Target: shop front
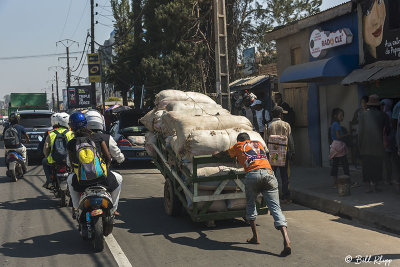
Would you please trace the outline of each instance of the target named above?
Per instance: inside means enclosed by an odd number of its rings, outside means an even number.
[[[309,62],[287,67],[282,73],[280,77],[280,83],[306,83],[308,86],[307,91],[307,116],[308,124],[307,128],[310,153],[313,166],[329,166],[329,143],[328,132],[331,122],[331,113],[334,108],[342,108],[346,114],[342,125],[348,129],[354,112],[358,107],[360,93],[357,85],[349,86],[342,85],[342,80],[355,69],[359,68],[358,39],[357,12],[356,11],[338,16],[330,20],[309,27]]]

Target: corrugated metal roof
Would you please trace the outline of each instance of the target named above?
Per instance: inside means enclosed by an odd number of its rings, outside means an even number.
[[[257,85],[264,81],[269,79],[271,77],[266,75],[265,75],[262,75],[258,76],[253,76],[240,79],[237,80],[229,84],[230,88],[241,87],[243,87],[243,91],[245,89],[249,89],[256,86]]]
[[[348,85],[356,83],[361,83],[370,81],[374,81],[387,78],[400,76],[400,60],[396,60],[394,61],[381,61],[373,64],[367,65],[364,68],[355,70],[348,75],[342,82],[343,85]]]

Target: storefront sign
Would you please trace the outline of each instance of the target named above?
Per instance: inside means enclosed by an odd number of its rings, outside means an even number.
[[[310,37],[309,47],[310,49],[310,54],[315,58],[322,56],[326,54],[327,49],[352,43],[353,39],[353,35],[348,27],[343,29],[340,29],[334,32],[322,31],[316,28],[312,33]]]
[[[360,3],[363,19],[362,18],[363,26],[363,51],[366,64],[381,60],[396,60],[400,59],[400,18],[399,14],[400,8],[400,1],[379,0],[381,1],[365,1]]]

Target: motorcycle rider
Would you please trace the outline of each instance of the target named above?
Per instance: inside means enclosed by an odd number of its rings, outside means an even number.
[[[116,173],[109,171],[109,166],[111,162],[111,156],[105,141],[101,135],[93,132],[87,128],[88,124],[84,114],[78,112],[71,115],[69,124],[75,136],[68,144],[67,148],[71,166],[74,170],[74,173],[70,174],[67,180],[70,194],[73,205],[73,218],[75,218],[77,209],[78,209],[80,196],[80,192],[84,192],[87,187],[94,185],[102,185],[108,188],[112,198],[114,207],[110,212],[114,213],[118,205],[118,200],[121,188],[121,184],[117,181]],[[76,146],[77,139],[77,138],[84,137],[94,142],[97,152],[101,152],[102,159],[104,160],[107,165],[107,176],[92,180],[81,180],[77,177],[79,162]]]
[[[22,143],[21,141],[22,136],[24,136],[28,144],[30,141],[29,137],[26,132],[25,128],[21,125],[17,124],[19,123],[19,114],[13,113],[12,113],[9,118],[9,125],[7,125],[4,129],[3,133],[3,137],[5,137],[5,134],[7,130],[11,127],[15,129],[16,130],[19,142],[18,144],[14,146],[7,146],[5,141],[5,156],[10,151],[14,151],[21,155],[23,159],[23,165],[22,163],[23,173],[25,174],[27,170],[26,161],[27,157],[26,148]],[[6,156],[4,157],[7,158]]]
[[[52,116],[53,122],[52,121],[53,129],[47,136],[44,144],[43,153],[45,157],[42,161],[42,164],[46,178],[46,182],[43,184],[43,188],[50,189],[50,168],[57,162],[53,158],[52,153],[54,148],[54,144],[58,133],[59,134],[65,135],[68,142],[74,137],[73,132],[69,130],[69,115],[66,113],[57,113]]]
[[[125,158],[114,139],[108,134],[104,133],[105,127],[105,121],[102,115],[98,111],[94,110],[91,110],[87,112],[86,111],[85,115],[88,125],[88,129],[101,136],[105,142],[113,160],[120,164],[125,160]],[[119,198],[119,193],[121,189],[123,178],[119,173],[112,171],[119,185],[118,188],[118,194],[114,203],[115,210],[114,215],[120,215],[117,209]]]

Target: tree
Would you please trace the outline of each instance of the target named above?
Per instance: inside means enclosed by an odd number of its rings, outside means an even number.
[[[208,37],[204,30],[209,20],[201,19],[201,16],[208,17],[210,7],[208,4],[205,9],[197,0],[170,0],[156,1],[149,1],[150,6],[144,14],[144,26],[146,30],[144,34],[144,45],[147,51],[147,56],[143,58],[142,65],[146,79],[145,84],[147,89],[151,89],[156,92],[163,89],[172,88],[188,91],[207,91],[207,78],[209,71],[209,64],[210,46]]]
[[[275,42],[269,42],[267,43],[263,41],[264,35],[275,27],[283,25],[298,20],[316,13],[320,11],[319,8],[323,0],[265,0],[261,1],[257,0],[227,0],[227,12],[229,59],[230,65],[231,79],[236,79],[239,74],[237,66],[237,61],[240,57],[240,53],[245,47],[254,46],[265,55],[264,62],[270,62],[276,60],[275,55]]]
[[[132,23],[131,17],[132,13],[130,5],[128,0],[110,0],[115,20],[115,37],[116,43],[114,47],[115,55],[113,58],[112,62],[106,70],[106,80],[111,83],[113,83],[116,90],[121,92],[123,100],[123,104],[127,106],[128,102],[127,94],[133,83],[133,73],[130,67],[130,58],[129,51],[133,44]]]

